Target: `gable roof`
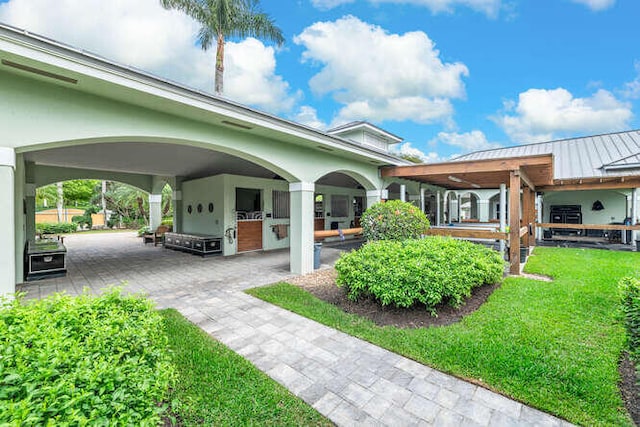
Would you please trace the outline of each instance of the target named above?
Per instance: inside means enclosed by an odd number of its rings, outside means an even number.
[[[640,129],[628,131],[574,138],[488,150],[474,152],[456,158],[451,161],[468,161],[539,155],[552,154],[554,159],[554,169],[553,178],[557,180],[637,175],[640,173]]]
[[[389,144],[398,143],[404,139],[391,133],[366,121],[355,121],[327,130],[327,133],[331,135],[339,135],[349,131],[357,130],[362,129],[370,132],[385,139]]]

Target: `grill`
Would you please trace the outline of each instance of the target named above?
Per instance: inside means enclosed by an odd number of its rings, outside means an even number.
[[[581,205],[554,205],[550,207],[550,223],[575,224],[582,224],[582,220]],[[574,229],[552,229],[552,234],[565,235],[581,235],[583,230]]]

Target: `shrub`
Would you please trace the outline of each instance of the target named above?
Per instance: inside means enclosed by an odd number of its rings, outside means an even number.
[[[371,296],[385,306],[409,307],[417,303],[424,304],[429,311],[435,315],[435,306],[442,302],[446,302],[455,307],[461,306],[466,298],[470,296],[472,288],[486,284],[496,283],[503,277],[504,264],[498,252],[470,242],[441,237],[428,237],[420,240],[410,239],[402,242],[394,241],[379,241],[369,242],[357,250],[342,255],[336,264],[338,286],[346,286],[350,300]]]
[[[43,300],[26,302],[19,297],[13,301],[0,303],[0,425],[158,425],[163,409],[161,405],[173,374],[172,367],[169,363],[168,342],[163,327],[162,319],[149,300],[132,296],[123,297],[118,290],[113,290],[100,297],[92,297],[86,294],[76,298],[57,294]]]
[[[77,231],[77,224],[73,223],[36,223],[36,229],[38,233],[47,234],[63,234],[72,233]]]
[[[430,225],[429,221],[421,210],[408,202],[403,202],[399,200],[392,200],[381,203],[377,203],[373,205],[364,212],[361,218],[361,223],[363,230],[364,237],[369,241],[378,240],[402,240],[414,238],[419,238]]]
[[[623,277],[619,283],[621,298],[622,312],[624,324],[627,334],[628,347],[632,358],[638,365],[640,369],[640,280],[632,277]]]

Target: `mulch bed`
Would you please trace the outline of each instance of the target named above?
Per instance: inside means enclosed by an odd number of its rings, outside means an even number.
[[[358,315],[369,319],[380,326],[392,326],[400,328],[415,328],[450,325],[459,321],[465,316],[476,311],[500,285],[498,284],[482,286],[473,290],[472,295],[461,308],[455,309],[443,303],[436,307],[438,316],[434,317],[423,307],[415,307],[404,309],[392,307],[384,307],[372,299],[365,299],[355,302],[348,299],[345,288],[336,286],[336,280],[337,272],[333,269],[326,269],[292,279],[289,282],[306,290],[318,298],[334,305],[346,312]],[[640,387],[637,380],[636,372],[633,362],[626,356],[619,362],[619,372],[621,376],[619,387],[626,407],[636,425],[640,427]]]

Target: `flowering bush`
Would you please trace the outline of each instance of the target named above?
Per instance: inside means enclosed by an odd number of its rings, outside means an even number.
[[[358,250],[342,255],[335,267],[338,272],[337,285],[346,287],[351,300],[371,296],[385,306],[409,307],[417,303],[423,304],[434,315],[436,306],[444,301],[455,307],[461,306],[466,298],[470,296],[472,288],[501,281],[504,270],[504,263],[499,253],[483,246],[466,241],[443,237],[428,237],[423,239],[411,239],[403,241],[376,241],[367,243]]]
[[[430,225],[429,221],[421,210],[408,202],[403,202],[399,200],[392,200],[382,203],[376,203],[365,211],[361,218],[361,223],[363,230],[364,237],[369,241],[378,240],[402,240],[419,238]]]

